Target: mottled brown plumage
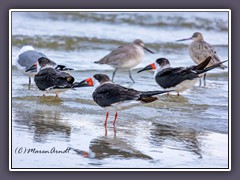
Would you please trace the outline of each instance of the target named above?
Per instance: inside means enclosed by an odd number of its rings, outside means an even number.
[[[179,41],[192,40],[194,41],[190,43],[188,48],[189,54],[193,61],[197,64],[199,64],[203,62],[206,58],[211,57],[211,61],[209,63],[207,67],[208,67],[212,66],[221,62],[220,58],[218,57],[216,52],[214,48],[211,45],[204,41],[203,35],[199,32],[195,32],[192,36],[192,37],[184,39],[178,40]],[[221,69],[225,69],[227,67],[222,64],[218,67]],[[203,77],[204,83],[205,86],[206,84],[206,75],[205,73]],[[200,78],[200,84],[199,84],[201,87],[201,80]]]
[[[206,60],[209,56],[210,57],[212,58],[207,67],[208,67],[221,62],[221,61],[216,52],[213,46],[204,41],[203,35],[199,32],[195,32],[190,38],[178,40],[179,41],[189,40],[193,40],[194,41],[190,43],[188,48],[189,54],[193,61],[197,64],[199,64]],[[219,68],[223,69],[227,66],[224,66],[222,63],[219,67]]]

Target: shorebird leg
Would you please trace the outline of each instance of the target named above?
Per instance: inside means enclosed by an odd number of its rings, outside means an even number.
[[[107,136],[107,131],[108,133],[106,126],[105,127],[105,136]]]
[[[200,78],[199,81],[199,87],[201,87],[202,78]]]
[[[119,68],[116,68],[113,73],[112,78],[112,82],[113,82],[115,75],[115,74],[118,69]]]
[[[30,89],[31,83],[31,77],[29,77],[29,80],[28,89]]]
[[[114,121],[113,122],[114,128],[115,126],[118,115],[118,113],[116,112]]]
[[[105,136],[107,136],[107,122],[109,114],[109,112],[107,112],[106,115],[106,119],[104,123],[105,131]]]
[[[107,126],[107,122],[109,114],[109,112],[107,112],[106,115],[106,119],[104,123],[105,129]]]
[[[134,82],[132,83],[135,83],[134,79],[132,77],[131,73],[131,69],[129,69],[129,75],[130,79]]]
[[[31,84],[31,77],[29,77],[29,87]]]
[[[116,127],[114,125],[114,138],[116,138]]]
[[[203,75],[204,86],[206,86],[206,74]]]

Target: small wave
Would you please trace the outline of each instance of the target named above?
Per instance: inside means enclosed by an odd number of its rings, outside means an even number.
[[[129,42],[122,41],[110,39],[94,38],[75,36],[65,36],[53,35],[55,36],[41,35],[32,36],[24,35],[13,35],[12,38],[12,45],[17,47],[20,48],[24,45],[31,45],[38,48],[57,50],[64,50],[68,51],[77,50],[102,49],[107,50],[112,49],[125,44],[128,44]],[[187,48],[188,45],[174,42],[167,42],[163,43],[147,43],[147,47],[151,49],[169,49],[180,50],[184,48]],[[229,47],[226,45],[218,45],[214,47]]]
[[[115,24],[125,23],[126,24],[133,25],[159,27],[183,28],[202,29],[209,30],[224,31],[228,31],[228,20],[226,19],[216,18],[214,15],[213,18],[209,18],[209,16],[205,15],[201,17],[201,12],[199,15],[189,12],[189,15],[183,16],[182,17],[182,13],[188,14],[185,12],[149,12],[141,13],[125,12],[111,13],[107,13],[101,12],[103,13],[85,12],[50,12],[46,15],[49,19],[61,21],[65,21],[98,22],[108,23]]]
[[[24,45],[26,45],[30,44],[35,47],[42,48],[46,48],[56,50],[64,49],[65,50],[87,49],[102,49],[102,46],[116,45],[117,43],[118,45],[122,44],[122,42],[115,40],[104,39],[94,38],[83,37],[71,36],[57,36],[59,35],[49,36],[45,35],[41,36],[16,35],[12,35],[12,44],[13,46],[17,46],[21,48]],[[98,45],[101,44],[101,46]]]
[[[46,18],[55,21],[72,22],[76,21],[77,22],[91,22],[111,24],[115,25],[122,24],[144,26],[151,27],[174,28],[184,28],[199,29],[219,31],[223,32],[227,32],[229,28],[228,25],[228,20],[225,16],[221,16],[227,12],[223,12],[220,15],[221,12],[29,12],[25,15],[35,20],[40,19]]]

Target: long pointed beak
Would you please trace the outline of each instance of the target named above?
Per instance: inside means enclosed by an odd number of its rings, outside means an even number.
[[[35,64],[33,65],[28,69],[24,72],[32,71],[35,70],[33,71],[37,70],[37,65]]]
[[[138,71],[137,73],[139,73],[143,71],[149,70],[156,69],[155,63],[153,63],[149,65]]]
[[[79,83],[80,86],[83,87],[94,86],[94,84],[92,78],[88,78],[84,80]]]
[[[75,89],[73,88],[84,87],[89,87],[94,85],[93,82],[92,78],[88,78],[80,82],[76,82],[70,87],[72,88]]]
[[[144,49],[153,54],[155,53],[144,46],[140,44],[137,45],[139,45]]]
[[[61,71],[65,71],[74,70],[71,68],[69,68],[63,65],[58,65],[54,68],[59,70]]]
[[[144,46],[143,47],[144,49],[153,54],[155,53]]]
[[[175,91],[176,90],[165,90],[161,91],[162,92],[158,94],[160,94],[167,93]]]
[[[177,42],[189,40],[192,40],[192,37],[188,38],[186,38],[178,40],[175,41]]]

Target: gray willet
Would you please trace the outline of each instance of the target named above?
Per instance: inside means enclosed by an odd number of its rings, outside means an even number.
[[[37,72],[36,64],[38,60],[38,59],[43,58],[41,57],[47,58],[47,56],[41,52],[35,50],[32,46],[28,45],[24,46],[23,46],[17,55],[16,60],[16,65],[17,69],[25,75],[29,77],[29,83],[28,85],[30,89],[31,81],[31,77],[33,77]],[[62,71],[69,70],[74,70],[70,68],[65,68],[67,67],[63,65],[59,65],[52,61],[51,62],[53,67]],[[32,70],[28,70],[30,67],[31,69]],[[34,65],[35,63],[35,67]],[[27,69],[28,71],[26,71]]]
[[[203,35],[199,32],[195,32],[192,36],[192,37],[184,39],[176,40],[179,41],[192,40],[194,41],[190,43],[188,48],[189,54],[192,59],[196,64],[200,64],[201,63],[207,58],[210,56],[212,58],[207,67],[208,67],[221,62],[219,58],[216,53],[215,49],[211,45],[204,41]],[[206,75],[205,73],[203,77],[204,83],[205,86],[206,84]],[[219,68],[224,69],[227,67],[222,64],[219,67]],[[201,85],[201,79],[200,81],[200,87]]]
[[[86,79],[80,82],[74,82],[75,78],[68,73],[61,71],[58,69],[53,68],[52,63],[52,61],[47,58],[42,57],[38,59],[37,64],[37,65],[34,64],[33,66],[26,70],[26,72],[30,71],[37,66],[37,73],[34,77],[34,80],[39,90],[43,91],[43,93],[55,93],[57,98],[59,93],[67,91],[67,90],[76,88],[80,87],[84,87],[93,86],[93,82],[91,78]],[[45,94],[42,95],[45,96]]]
[[[114,79],[115,74],[118,69],[128,69],[130,78],[133,82],[134,83],[135,82],[131,74],[131,68],[135,67],[136,66],[143,60],[144,54],[144,49],[154,54],[153,52],[145,47],[143,41],[139,39],[135,39],[131,44],[121,46],[116,49],[115,49],[110,53],[98,61],[95,61],[95,63],[100,64],[106,64],[111,66],[115,69],[112,76],[112,82]]]
[[[211,62],[211,58],[210,55],[207,59],[198,65],[196,65],[188,67],[170,67],[170,63],[167,59],[163,58],[161,58],[157,59],[155,63],[153,63],[138,71],[138,73],[144,71],[154,69],[156,69],[154,74],[155,80],[160,87],[166,90],[175,90],[179,96],[179,92],[181,92],[192,87],[200,77],[208,71],[221,66],[225,61],[218,63],[215,64],[209,67],[208,68],[210,60]]]
[[[113,122],[114,128],[115,133],[116,131],[116,127],[115,129],[116,122],[118,115],[118,111],[130,108],[141,104],[150,103],[155,101],[159,98],[153,96],[156,95],[171,92],[169,91],[138,91],[134,89],[124,87],[117,84],[112,83],[107,75],[103,74],[96,74],[93,76],[100,84],[95,90],[92,95],[94,101],[100,106],[106,110],[106,117],[104,125],[105,127],[105,131],[107,131],[107,122],[109,114],[109,111],[114,111],[115,113],[115,118]]]

